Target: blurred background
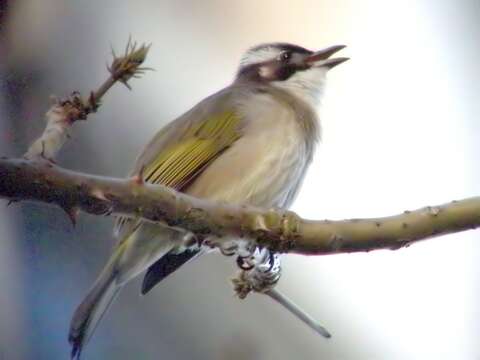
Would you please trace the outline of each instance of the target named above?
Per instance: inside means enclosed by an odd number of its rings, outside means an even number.
[[[413,1],[356,0],[290,1],[150,0],[128,1],[0,0],[0,155],[20,156],[44,127],[43,117],[51,94],[62,96],[76,89],[86,94],[107,76],[104,64],[110,60],[110,45],[121,51],[130,34],[138,41],[154,43],[146,65],[157,69],[140,80],[132,80],[133,92],[119,85],[108,94],[100,111],[86,123],[78,123],[58,160],[64,167],[96,174],[124,177],[141,148],[155,131],[205,97],[230,83],[244,49],[262,42],[287,41],[315,49],[335,44],[349,45],[342,53],[352,60],[329,73],[329,88],[321,110],[324,140],[293,210],[305,217],[314,219],[381,216],[479,194],[480,112],[480,74],[477,63],[480,52],[480,3],[476,0],[435,0]],[[319,257],[285,256],[280,289],[312,313],[334,334],[332,339],[326,342],[268,299],[256,294],[243,301],[234,298],[229,279],[236,271],[232,259],[214,255],[205,256],[171,276],[146,297],[139,296],[140,279],[128,285],[105,317],[85,351],[85,359],[268,359],[479,359],[480,303],[479,280],[480,232],[471,231],[425,242],[402,250]],[[60,210],[36,204],[19,204],[7,208],[0,202],[0,360],[68,358],[67,332],[71,315],[104,264],[114,243],[111,233],[112,219],[82,215],[75,230]]]

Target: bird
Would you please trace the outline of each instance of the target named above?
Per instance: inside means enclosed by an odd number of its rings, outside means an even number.
[[[249,49],[243,54],[235,77],[230,85],[208,97],[158,131],[136,159],[131,175],[140,176],[142,181],[166,186],[195,197],[232,204],[246,204],[259,207],[285,209],[289,208],[299,191],[321,136],[321,126],[318,114],[318,106],[323,96],[328,71],[346,61],[347,57],[331,57],[346,46],[337,44],[315,52],[298,45],[279,42],[260,44]],[[119,217],[113,230],[117,241],[110,259],[73,315],[70,326],[71,359],[80,359],[82,351],[109,306],[126,283],[145,271],[141,294],[146,294],[164,278],[204,252],[203,248],[186,241],[188,234],[180,229],[161,224],[144,222],[140,219]]]

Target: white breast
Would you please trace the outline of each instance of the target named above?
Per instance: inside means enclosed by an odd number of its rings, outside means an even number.
[[[290,205],[292,193],[299,184],[299,179],[303,177],[307,165],[306,146],[304,136],[291,107],[279,102],[267,94],[255,94],[241,104],[239,110],[246,120],[243,136],[215,160],[210,165],[195,181],[186,192],[194,196],[207,198],[217,201],[248,204],[265,207],[285,207]]]

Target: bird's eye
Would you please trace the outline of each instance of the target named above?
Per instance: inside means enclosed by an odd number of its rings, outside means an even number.
[[[285,51],[281,53],[278,58],[279,60],[284,62],[288,61],[291,57],[291,52],[287,51]]]

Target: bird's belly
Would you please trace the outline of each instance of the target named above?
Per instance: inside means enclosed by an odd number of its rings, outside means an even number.
[[[186,192],[191,195],[202,198],[232,203],[245,203],[257,206],[268,207],[288,207],[291,197],[290,195],[298,185],[305,171],[307,165],[306,148],[296,123],[281,126],[241,138],[209,165],[205,171],[190,185]]]

